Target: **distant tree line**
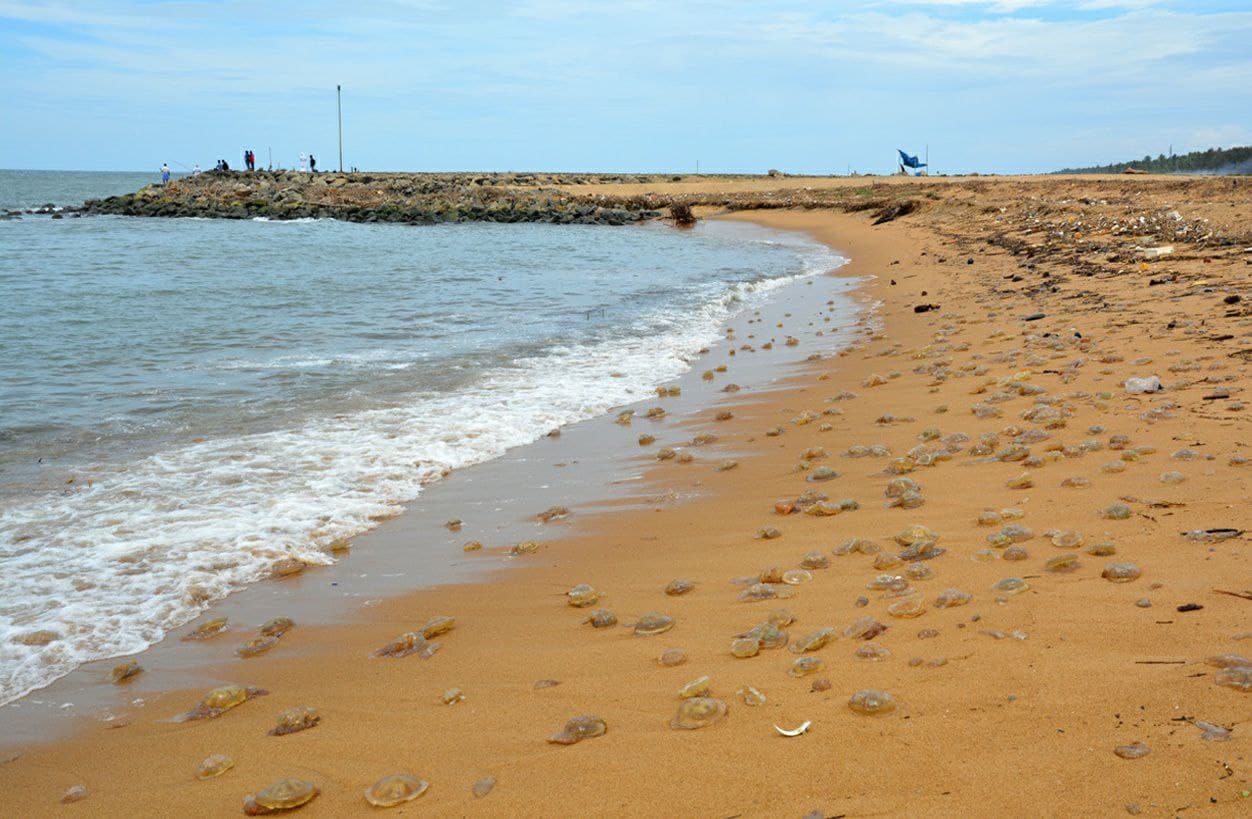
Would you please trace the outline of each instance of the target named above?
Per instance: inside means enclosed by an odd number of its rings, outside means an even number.
[[[1173,156],[1159,155],[1156,159],[1147,154],[1140,160],[1090,167],[1064,169],[1055,173],[1072,174],[1124,173],[1129,167],[1152,173],[1200,173],[1211,172],[1234,173],[1252,173],[1252,146],[1226,148],[1214,148]]]

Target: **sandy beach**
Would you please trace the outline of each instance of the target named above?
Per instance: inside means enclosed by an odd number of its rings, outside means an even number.
[[[430,783],[426,794],[393,810],[407,815],[763,816],[1246,815],[1252,805],[1250,672],[1238,672],[1252,653],[1252,563],[1247,536],[1252,449],[1245,384],[1252,357],[1252,188],[1244,180],[1075,177],[980,180],[688,180],[579,187],[579,193],[689,200],[703,216],[808,233],[852,260],[832,275],[857,278],[861,312],[852,346],[823,345],[832,277],[774,327],[744,315],[730,324],[734,354],[699,362],[720,389],[734,383],[746,357],[786,376],[781,389],[728,391],[689,420],[657,432],[636,416],[630,434],[658,436],[638,451],[646,478],[614,503],[578,506],[543,531],[562,533],[476,581],[390,596],[348,627],[295,626],[268,654],[240,661],[233,650],[257,621],[220,636],[203,685],[150,695],[110,723],[84,719],[72,737],[0,752],[0,803],[6,816],[240,815],[243,797],[285,776],[310,781],[321,791],[300,816],[374,813],[361,792],[385,774],[409,773]],[[705,676],[726,717],[694,731],[671,728],[684,686]],[[440,615],[456,619],[432,657],[373,658],[372,652]],[[268,690],[211,720],[169,721],[227,682]],[[785,607],[788,645],[737,658],[731,643]],[[599,716],[608,732],[568,746],[547,741],[575,715]],[[317,725],[285,736],[267,735],[285,708],[316,707]],[[867,688],[889,693],[895,709],[874,716],[854,712],[848,700]],[[848,205],[858,197],[912,202],[897,218]],[[672,629],[642,637],[629,627],[652,611],[672,617]],[[195,770],[210,754],[230,755],[233,769],[201,782]],[[600,598],[586,609],[570,605],[566,591],[590,583]],[[419,540],[431,532],[400,517],[391,535]],[[596,629],[584,621],[599,607],[613,611],[618,625]],[[497,562],[515,543],[491,542],[479,554]],[[832,638],[808,653],[798,647],[825,628]],[[1155,379],[1160,391],[1138,392],[1127,379]],[[677,647],[687,660],[668,667],[657,658]],[[61,795],[80,784],[88,796],[66,806]],[[804,657],[821,660],[810,674],[793,676]],[[679,596],[664,591],[676,579],[693,585]],[[765,695],[761,705],[744,702],[748,686]],[[472,789],[489,776],[496,784],[482,797]]]

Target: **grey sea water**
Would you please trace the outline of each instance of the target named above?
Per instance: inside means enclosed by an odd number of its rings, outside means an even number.
[[[0,693],[0,704],[63,675],[84,661],[139,651],[231,591],[260,578],[279,556],[328,563],[327,544],[360,533],[419,496],[422,486],[452,469],[487,460],[556,428],[638,399],[688,369],[697,352],[717,338],[723,322],[787,281],[831,269],[842,261],[825,247],[801,237],[736,224],[704,223],[698,228],[463,224],[418,227],[315,221],[279,222],[29,216],[0,222]],[[134,189],[153,175],[0,172],[0,207],[63,205]]]

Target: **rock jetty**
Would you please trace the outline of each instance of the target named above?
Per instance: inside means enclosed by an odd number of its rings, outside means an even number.
[[[148,185],[134,193],[85,202],[82,212],[136,216],[244,219],[259,217],[283,220],[303,218],[333,218],[347,221],[422,224],[477,221],[620,225],[655,218],[662,214],[644,197],[579,195],[555,186],[610,182],[621,177],[568,175],[485,174],[317,173],[286,171],[235,172],[214,171],[160,185]]]

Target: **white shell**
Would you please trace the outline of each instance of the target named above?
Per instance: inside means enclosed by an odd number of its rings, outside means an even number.
[[[776,725],[774,727],[775,729],[781,736],[792,737],[801,735],[807,732],[811,725],[811,721],[805,721],[796,728],[794,729],[785,729]]]

